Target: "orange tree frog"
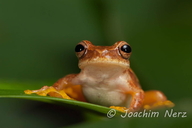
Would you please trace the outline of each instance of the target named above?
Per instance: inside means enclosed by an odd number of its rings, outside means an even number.
[[[154,90],[144,92],[142,89],[136,76],[130,67],[129,59],[132,51],[130,45],[124,41],[120,41],[111,46],[97,46],[93,45],[90,41],[84,40],[75,46],[75,51],[79,61],[78,65],[81,70],[79,74],[70,74],[60,79],[52,86],[45,86],[38,90],[25,90],[26,94],[36,93],[40,95],[49,95],[55,97],[59,97],[67,99],[73,99],[81,101],[86,101],[92,103],[109,107],[122,111],[127,108],[131,111],[137,111],[143,108],[146,109],[150,109],[155,107],[164,106],[172,107],[174,104],[166,98],[166,96],[162,92]]]

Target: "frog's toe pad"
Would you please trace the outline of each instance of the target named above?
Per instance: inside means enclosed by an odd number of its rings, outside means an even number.
[[[54,91],[56,90],[52,87],[44,86],[40,89],[36,90],[26,90],[24,91],[26,95],[27,94],[33,94],[34,93],[42,96],[46,96],[49,92]]]
[[[34,93],[41,96],[45,96],[49,95],[49,96],[62,98],[67,99],[73,99],[69,97],[65,92],[66,91],[60,90],[56,90],[54,87],[50,86],[51,87],[47,86],[43,86],[41,89],[37,90],[27,90],[23,91],[26,93],[24,94],[30,94]]]
[[[113,109],[123,112],[127,112],[125,111],[129,108],[117,106],[110,106],[111,109]]]
[[[175,106],[174,103],[168,100],[164,101],[160,101],[155,103],[151,105],[144,105],[143,108],[149,110],[149,109],[153,109],[166,108],[170,108]]]

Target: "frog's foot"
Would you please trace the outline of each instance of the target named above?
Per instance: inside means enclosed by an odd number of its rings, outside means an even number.
[[[160,101],[155,103],[151,105],[146,104],[146,105],[143,106],[143,109],[149,110],[150,109],[155,109],[166,108],[170,108],[175,106],[174,103],[168,100],[164,101]]]
[[[41,89],[37,90],[27,90],[23,91],[26,93],[24,94],[30,94],[34,93],[41,96],[45,96],[49,95],[53,97],[57,97],[67,99],[73,99],[67,95],[64,90],[56,90],[54,87],[50,86],[51,87],[47,86],[43,86]]]
[[[110,106],[111,109],[114,109],[125,113],[128,109],[129,108],[117,106]]]
[[[167,100],[166,96],[160,91],[156,90],[151,90],[149,91],[145,91],[145,98],[143,104],[143,109],[154,109],[167,108],[174,107],[174,103],[170,102],[172,101]]]

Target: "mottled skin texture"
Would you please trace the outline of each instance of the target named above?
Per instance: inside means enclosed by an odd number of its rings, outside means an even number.
[[[85,101],[92,103],[101,105],[106,106],[120,110],[127,108],[131,111],[136,111],[140,109],[145,105],[150,105],[157,104],[161,106],[166,104],[167,99],[163,93],[159,91],[154,90],[145,92],[143,91],[135,74],[130,67],[129,59],[132,51],[126,52],[121,49],[123,45],[130,45],[124,41],[120,41],[111,46],[97,46],[93,45],[90,41],[84,40],[78,44],[85,48],[81,51],[75,52],[79,60],[79,67],[82,71],[78,74],[71,74],[64,77],[60,79],[53,85],[51,89],[47,86],[45,86],[41,89],[37,90],[33,90],[32,93],[43,92],[50,95],[50,96],[59,97],[70,99],[71,98],[76,100]],[[174,105],[169,100],[170,104],[166,106],[172,106]],[[59,95],[63,93],[67,93],[63,95]],[[52,91],[47,91],[49,89]]]

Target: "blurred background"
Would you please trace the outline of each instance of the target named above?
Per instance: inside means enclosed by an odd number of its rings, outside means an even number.
[[[60,78],[70,73],[79,73],[78,61],[75,55],[74,50],[75,45],[82,40],[89,40],[96,45],[112,45],[117,41],[123,40],[128,42],[132,47],[131,66],[137,75],[144,90],[149,90],[154,89],[163,91],[169,99],[175,103],[177,111],[187,111],[191,117],[192,97],[191,96],[192,88],[192,9],[192,0],[150,0],[146,1],[132,0],[110,0],[53,0],[0,0],[0,89],[16,89],[20,90],[31,89],[37,89],[45,85],[51,85]],[[71,109],[67,112],[61,107],[48,104],[25,100],[7,99],[0,99],[0,125],[7,127],[21,126],[28,127],[40,126],[43,127],[59,127],[74,124],[78,122],[89,122],[84,115],[76,110]],[[184,123],[189,122],[190,117],[186,117]]]

